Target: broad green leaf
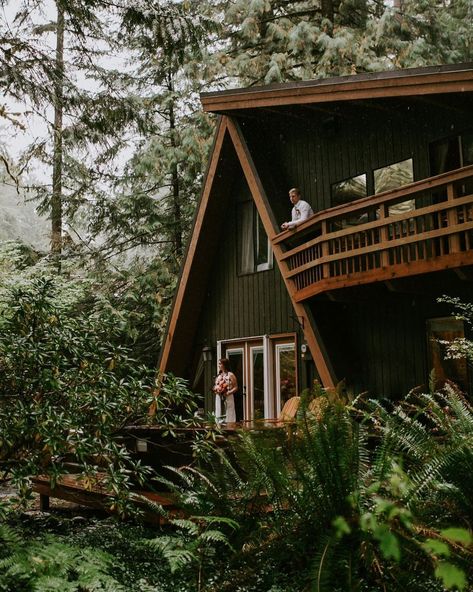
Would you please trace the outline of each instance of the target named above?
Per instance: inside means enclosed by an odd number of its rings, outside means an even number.
[[[460,568],[448,562],[443,561],[439,563],[435,571],[435,576],[442,581],[443,586],[448,590],[456,588],[461,591],[466,589],[467,581],[465,574]]]
[[[422,545],[425,550],[430,553],[441,556],[446,557],[450,557],[450,549],[448,545],[442,541],[434,539],[427,539]]]
[[[472,543],[472,535],[467,529],[451,527],[446,529],[442,530],[441,531],[442,536],[452,541],[457,542],[463,544],[467,546]]]

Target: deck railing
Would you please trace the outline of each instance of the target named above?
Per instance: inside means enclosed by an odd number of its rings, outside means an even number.
[[[274,237],[273,243],[282,243],[287,250],[282,257],[284,275],[294,283],[296,301],[301,301],[321,292],[351,286],[469,265],[473,265],[473,165],[410,184],[398,189],[359,200],[320,212],[302,225],[297,233],[285,232]]]

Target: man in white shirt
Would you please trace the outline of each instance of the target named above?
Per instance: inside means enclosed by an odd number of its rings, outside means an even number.
[[[305,201],[301,199],[301,194],[299,188],[293,188],[289,190],[289,198],[294,207],[292,209],[291,216],[292,218],[290,222],[284,222],[281,226],[282,230],[294,229],[303,222],[313,215],[313,211],[310,205]]]

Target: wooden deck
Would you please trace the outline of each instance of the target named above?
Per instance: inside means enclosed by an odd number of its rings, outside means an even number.
[[[56,498],[80,505],[114,513],[113,496],[101,482],[101,474],[97,475],[93,483],[87,482],[78,475],[66,474],[61,477],[56,485],[52,487],[48,476],[36,476],[32,478],[33,491],[40,494],[40,508],[46,511],[49,507],[49,497]],[[133,502],[141,511],[144,519],[148,522],[161,525],[165,520],[159,515],[149,510],[145,500],[161,505],[171,516],[180,514],[171,493],[162,492],[158,493],[135,489],[132,493]]]
[[[126,427],[123,431],[123,435],[128,441],[128,447],[142,463],[172,479],[172,474],[166,474],[166,466],[176,467],[185,466],[193,462],[192,445],[196,433],[205,431],[205,426],[174,428],[175,436],[162,437],[169,428],[165,426],[136,425]],[[93,479],[87,479],[76,473],[63,474],[53,488],[48,475],[40,475],[32,478],[32,489],[40,495],[40,509],[45,510],[49,509],[49,498],[55,498],[112,513],[116,512],[113,505],[113,496],[106,485],[106,474],[98,472]],[[166,518],[149,509],[145,500],[161,505],[170,517],[181,516],[183,512],[178,506],[172,493],[163,491],[157,492],[145,490],[132,490],[132,500],[141,512],[143,519],[147,522],[158,525],[166,522]],[[290,430],[291,422],[279,419],[232,423],[222,427],[222,433],[217,436],[215,443],[224,447],[228,439],[242,431],[266,431],[283,434],[286,430]]]
[[[274,237],[273,244],[283,246],[285,251],[282,257],[284,278],[293,284],[295,302],[301,302],[317,294],[342,288],[473,265],[473,165],[410,184],[396,190],[383,193],[320,212],[304,223],[296,233],[287,231]]]

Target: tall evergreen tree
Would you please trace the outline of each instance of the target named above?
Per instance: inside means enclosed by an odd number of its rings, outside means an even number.
[[[54,4],[22,0],[20,5],[8,3],[11,18],[4,23],[3,30],[9,32],[9,45],[3,45],[3,58],[6,63],[9,48],[22,48],[18,56],[33,56],[29,69],[25,66],[16,73],[13,68],[4,67],[4,87],[33,117],[32,127],[38,129],[38,119],[42,119],[45,133],[28,147],[23,156],[24,163],[40,163],[43,171],[49,171],[53,182],[38,185],[34,188],[40,200],[40,210],[50,215],[52,227],[52,251],[58,253],[62,250],[63,225],[74,225],[84,206],[94,203],[99,195],[109,192],[109,180],[113,179],[117,156],[125,143],[124,136],[139,120],[139,111],[134,102],[123,90],[123,73],[113,68],[116,63],[107,64],[117,47],[113,37],[118,26],[119,4],[110,5],[101,1],[57,0]]]
[[[238,0],[227,4],[226,17],[231,26],[228,37],[231,48],[226,60],[230,73],[242,79],[244,84],[258,84],[320,77],[332,75],[345,75],[359,72],[464,61],[472,58],[472,8],[470,0],[457,0],[450,2],[439,0],[398,0],[394,3],[371,0]]]
[[[146,118],[133,155],[126,168],[126,174],[121,182],[115,186],[116,199],[101,202],[102,214],[94,228],[106,233],[109,252],[144,244],[160,244],[162,255],[167,256],[176,271],[183,254],[183,246],[199,191],[213,128],[213,120],[201,112],[198,93],[215,71],[206,49],[216,32],[216,23],[207,16],[205,3],[194,1],[176,2],[143,2],[138,1],[129,3],[124,13],[121,39],[129,50],[136,65],[132,87],[146,111]]]

